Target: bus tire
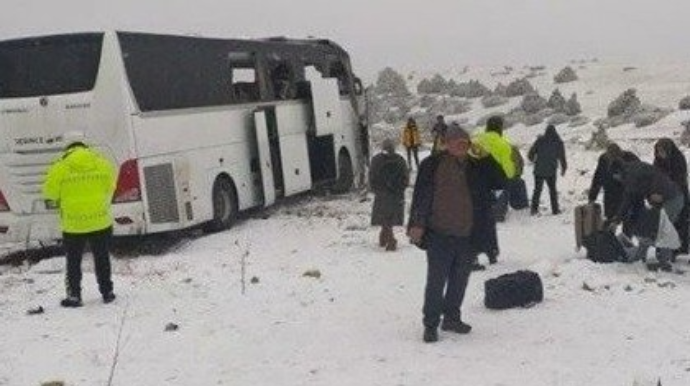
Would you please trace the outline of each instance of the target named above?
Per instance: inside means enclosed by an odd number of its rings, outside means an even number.
[[[354,183],[354,172],[352,162],[349,153],[345,150],[341,150],[338,156],[338,176],[332,188],[333,192],[338,193],[345,193],[353,189]]]
[[[238,211],[237,196],[233,182],[227,177],[218,177],[214,183],[212,193],[212,198],[213,218],[204,227],[204,231],[209,232],[217,232],[229,229],[233,225],[237,218]]]

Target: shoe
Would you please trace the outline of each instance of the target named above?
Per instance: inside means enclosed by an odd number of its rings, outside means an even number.
[[[664,272],[672,272],[673,270],[673,265],[667,262],[663,262],[665,263],[659,263],[658,268],[660,270]]]
[[[531,209],[530,211],[530,215],[533,216],[539,215],[539,210],[537,209]]]
[[[557,209],[557,210],[552,211],[553,216],[554,215],[558,215],[562,213],[562,211]]]
[[[71,296],[64,299],[59,304],[63,307],[70,308],[74,308],[81,307],[83,304],[81,298],[77,297]]]
[[[492,265],[497,263],[497,258],[498,254],[496,253],[491,253],[487,255],[488,257],[489,264],[491,264]]]
[[[472,328],[469,324],[464,323],[460,320],[456,321],[447,321],[445,319],[441,325],[441,329],[444,331],[449,331],[454,332],[460,334],[469,334]]]
[[[388,251],[396,251],[397,249],[397,240],[393,239],[391,239],[386,246],[385,250]]]
[[[102,295],[103,303],[107,304],[112,302],[116,299],[116,295],[112,292]]]
[[[471,271],[483,271],[487,268],[485,266],[477,262],[473,262],[471,266]]]
[[[424,331],[423,337],[423,341],[427,343],[430,343],[437,342],[439,338],[438,337],[438,332],[436,328],[432,328],[426,327]]]
[[[668,272],[673,272],[673,266],[669,263],[668,263],[651,262],[646,264],[647,269],[650,271],[655,272],[659,271]]]

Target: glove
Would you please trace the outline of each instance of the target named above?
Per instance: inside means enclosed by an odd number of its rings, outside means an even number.
[[[616,217],[612,217],[612,218],[605,220],[603,224],[603,228],[608,231],[615,232],[616,229],[621,222],[621,220],[620,219]]]

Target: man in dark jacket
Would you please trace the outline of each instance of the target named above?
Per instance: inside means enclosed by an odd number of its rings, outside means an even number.
[[[612,143],[607,146],[606,150],[598,159],[597,165],[590,186],[588,197],[590,204],[596,201],[600,191],[603,190],[603,198],[604,214],[607,220],[611,218],[618,212],[622,198],[624,188],[620,173],[616,167],[623,158],[631,159],[635,156],[631,152],[623,151],[616,143]]]
[[[369,181],[370,187],[374,194],[374,201],[371,222],[373,226],[381,226],[379,237],[379,245],[389,251],[396,251],[397,243],[393,231],[394,226],[404,225],[404,192],[409,182],[408,169],[404,158],[395,152],[395,145],[393,140],[387,139],[382,142],[382,152],[372,158],[369,175]]]
[[[556,186],[557,170],[559,163],[561,168],[561,175],[565,174],[567,167],[565,151],[563,142],[557,133],[554,125],[548,125],[544,135],[538,138],[529,150],[528,157],[530,161],[534,162],[534,167],[533,171],[535,180],[534,192],[532,197],[531,214],[534,215],[538,214],[539,210],[540,197],[544,182],[548,185],[550,197],[552,213],[559,214],[560,212],[558,201],[558,195]]]
[[[640,161],[632,161],[623,164],[623,181],[624,191],[622,201],[618,212],[609,222],[609,228],[614,229],[617,224],[628,215],[636,203],[645,200],[651,207],[664,210],[672,223],[676,221],[683,208],[684,202],[684,196],[679,188],[667,175],[650,164]],[[655,233],[658,226],[658,216],[644,216],[643,218],[654,219],[652,224],[639,224],[637,233],[639,244],[634,260],[645,260],[648,248],[654,244]],[[674,251],[663,248],[658,248],[656,254],[660,269],[668,271],[672,268],[670,262]],[[639,228],[653,229],[649,234],[640,234]]]
[[[432,128],[433,143],[432,150],[431,154],[436,154],[442,151],[444,147],[443,140],[446,131],[448,127],[446,123],[443,115],[438,115],[436,118],[436,122]]]
[[[470,136],[458,125],[450,125],[445,135],[446,151],[427,158],[421,163],[415,186],[408,227],[408,235],[413,243],[426,249],[428,266],[423,313],[424,333],[424,342],[434,342],[438,340],[438,327],[440,323],[442,330],[463,334],[469,333],[472,327],[462,321],[460,309],[468,282],[472,264],[478,251],[485,247],[483,237],[492,224],[491,209],[493,190],[502,189],[505,183],[505,176],[501,168],[492,157],[480,153],[480,158],[469,158]]]

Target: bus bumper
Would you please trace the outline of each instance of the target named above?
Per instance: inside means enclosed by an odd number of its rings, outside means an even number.
[[[20,215],[10,212],[0,213],[0,244],[11,243],[23,243],[28,246],[34,243],[52,243],[62,238],[62,234],[60,230],[58,217],[54,214],[42,214]]]
[[[141,202],[135,202],[133,203],[124,203],[112,205],[112,212],[114,221],[113,228],[113,234],[116,236],[126,236],[141,235],[146,233],[146,224],[144,214],[143,206]]]

